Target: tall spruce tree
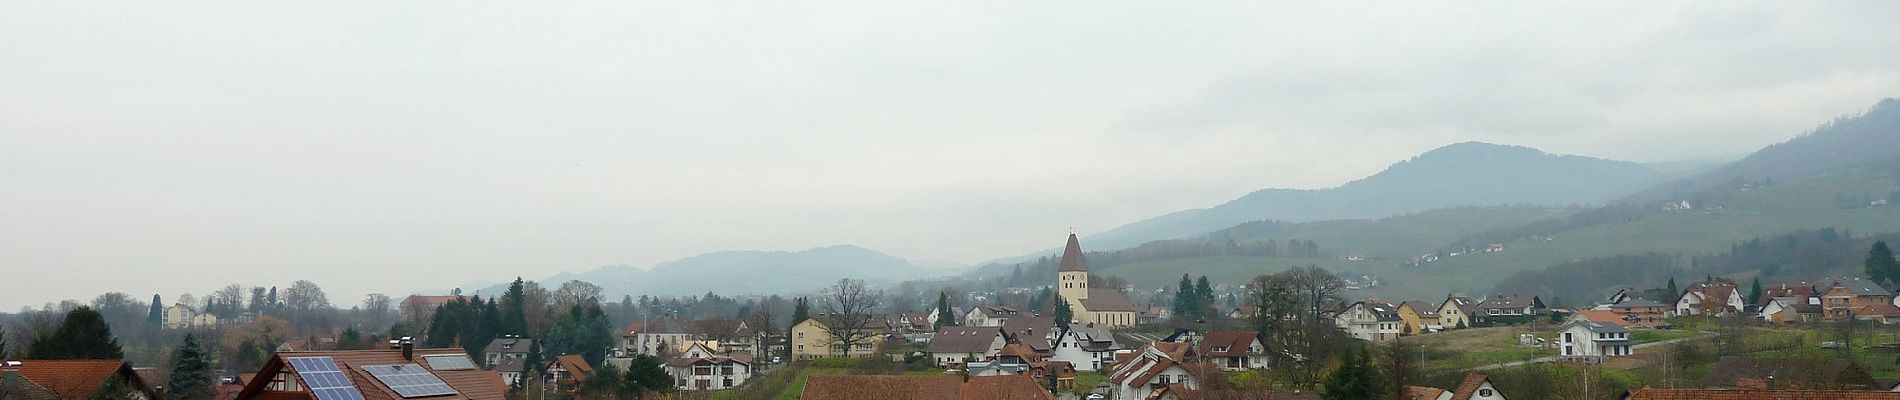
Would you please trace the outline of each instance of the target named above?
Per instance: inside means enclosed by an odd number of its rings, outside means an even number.
[[[8,360],[9,351],[6,332],[4,326],[0,326],[0,360]]]
[[[1752,281],[1748,299],[1749,304],[1758,304],[1763,292],[1760,279],[1759,277],[1755,277]]]
[[[123,351],[101,314],[87,306],[80,306],[69,313],[51,336],[37,338],[29,346],[27,359],[124,359]]]
[[[933,329],[940,329],[945,326],[956,326],[955,317],[949,305],[946,292],[940,291],[936,307],[937,318],[933,323]]]
[[[1352,400],[1377,398],[1379,393],[1375,373],[1371,366],[1362,344],[1355,344],[1348,347],[1339,367],[1325,379],[1323,398],[1331,400]]]
[[[1896,281],[1900,283],[1900,260],[1896,260],[1892,251],[1884,241],[1877,241],[1872,247],[1864,264],[1864,269],[1869,278],[1876,282]]]
[[[805,297],[799,297],[794,299],[794,309],[791,318],[791,322],[787,327],[786,337],[788,341],[792,338],[790,331],[795,328],[798,324],[809,318],[810,305],[809,300]],[[793,355],[792,350],[794,346],[786,342],[784,360],[793,360]]]
[[[1215,318],[1215,314],[1214,305],[1215,297],[1209,281],[1207,277],[1204,275],[1199,277],[1195,285],[1195,300],[1194,307],[1196,311],[1196,318],[1204,320],[1211,320]]]
[[[1673,301],[1683,295],[1674,278],[1672,277],[1668,279],[1666,291],[1667,289],[1668,293],[1669,299],[1663,299],[1666,301]]]
[[[525,294],[525,282],[518,276],[504,294],[501,306],[504,313],[501,322],[501,334],[526,335],[527,327],[525,316],[526,299]]]
[[[1065,331],[1069,329],[1071,323],[1074,318],[1074,312],[1069,302],[1062,298],[1058,297],[1052,313],[1056,323],[1059,328]]]
[[[1172,311],[1175,318],[1184,318],[1191,319],[1195,317],[1195,310],[1192,305],[1195,300],[1198,296],[1193,283],[1189,275],[1184,273],[1181,278],[1172,303]]]
[[[183,343],[172,353],[172,368],[166,394],[169,400],[197,400],[210,399],[215,395],[211,361],[203,346],[195,336],[188,333],[183,339]]]
[[[164,311],[163,303],[159,294],[154,294],[151,301],[149,311],[148,310],[147,322],[153,326],[163,325]]]

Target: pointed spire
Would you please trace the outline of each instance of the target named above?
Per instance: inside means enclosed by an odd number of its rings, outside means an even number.
[[[1068,237],[1067,243],[1059,264],[1059,271],[1075,271],[1086,272],[1088,268],[1076,234],[1071,233]]]

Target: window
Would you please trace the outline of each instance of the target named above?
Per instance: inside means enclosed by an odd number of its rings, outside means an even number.
[[[1491,397],[1494,393],[1492,389],[1485,388],[1487,389],[1479,389],[1479,396],[1484,397]]]
[[[1162,375],[1158,376],[1160,385],[1166,385],[1170,383],[1171,376],[1167,375]]]
[[[1563,341],[1566,343],[1570,343],[1574,341],[1573,337],[1573,333],[1567,332],[1566,331],[1563,335]]]

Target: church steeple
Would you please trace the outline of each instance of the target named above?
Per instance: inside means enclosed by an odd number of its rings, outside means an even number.
[[[1082,307],[1078,304],[1089,297],[1089,283],[1088,270],[1085,258],[1076,235],[1071,232],[1059,264],[1058,274],[1059,280],[1057,295],[1071,303],[1073,307]]]
[[[1060,260],[1059,271],[1075,271],[1086,272],[1088,268],[1076,234],[1071,233],[1068,238],[1065,250]]]

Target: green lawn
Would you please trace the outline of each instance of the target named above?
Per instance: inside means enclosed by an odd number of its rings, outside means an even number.
[[[1556,354],[1554,350],[1519,346],[1518,334],[1529,333],[1547,339],[1554,337],[1547,327],[1541,331],[1522,326],[1507,327],[1474,328],[1408,337],[1403,340],[1421,345],[1425,371],[1458,371],[1481,366],[1533,359]]]

